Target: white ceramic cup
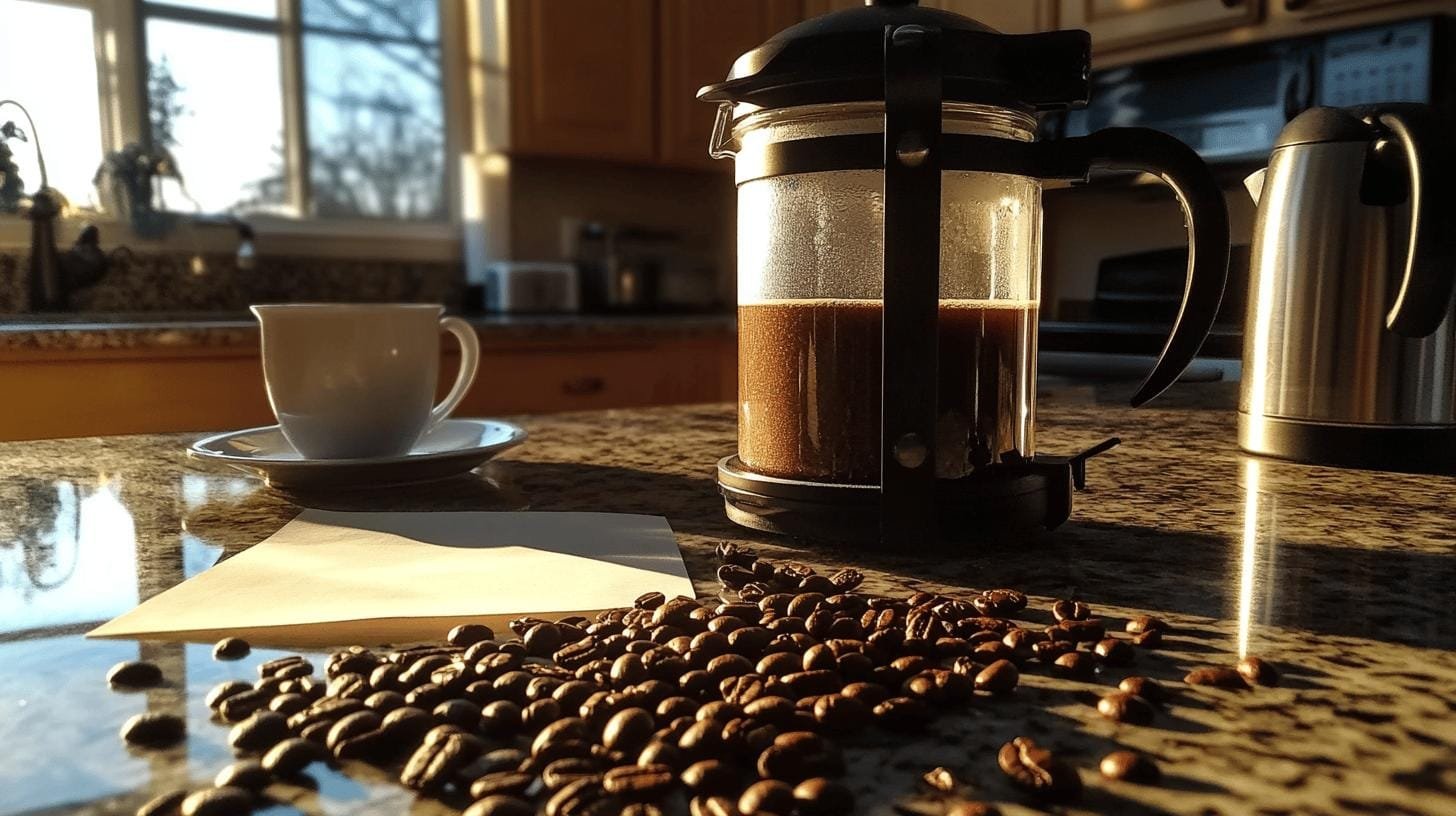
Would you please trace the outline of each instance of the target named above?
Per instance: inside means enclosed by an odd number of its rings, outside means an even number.
[[[442,317],[442,306],[430,304],[291,304],[252,306],[261,326],[263,371],[270,403],[287,440],[308,459],[352,459],[400,456],[408,453],[422,435],[446,419],[463,399],[477,374],[480,344],[473,328],[459,317]],[[432,406],[437,386],[441,329],[454,334],[462,348],[461,364],[455,384],[441,403]]]

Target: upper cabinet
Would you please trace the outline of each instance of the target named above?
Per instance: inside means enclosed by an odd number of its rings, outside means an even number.
[[[1059,0],[1057,25],[1062,28],[1084,29],[1091,33],[1094,53],[1102,52],[1251,24],[1260,18],[1262,0]]]
[[[655,0],[511,0],[509,8],[511,79],[511,150],[516,153],[647,162],[654,160],[657,116],[654,107]]]
[[[659,162],[673,166],[707,169],[719,166],[725,173],[731,170],[731,162],[713,162],[706,153],[715,115],[715,106],[695,99],[699,87],[723,80],[736,57],[802,18],[800,4],[786,0],[660,0],[659,13]]]

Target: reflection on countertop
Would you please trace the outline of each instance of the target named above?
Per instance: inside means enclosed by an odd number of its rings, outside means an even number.
[[[13,314],[0,316],[0,350],[85,351],[116,349],[257,346],[259,335],[256,322],[248,312],[140,312]],[[507,341],[531,341],[596,337],[619,338],[659,338],[732,332],[736,326],[734,314],[724,312],[667,313],[496,315],[475,314],[463,316],[487,339]]]
[[[849,552],[753,534],[726,522],[712,480],[712,462],[735,446],[731,406],[578,413],[523,419],[533,439],[473,477],[397,491],[301,497],[281,494],[229,471],[206,470],[181,455],[186,436],[142,436],[0,444],[0,703],[0,745],[26,747],[0,766],[0,813],[121,813],[163,789],[205,782],[229,756],[223,728],[210,723],[201,698],[216,681],[248,677],[267,650],[237,664],[212,661],[205,646],[84,640],[80,632],[272,533],[303,506],[343,509],[493,509],[504,507],[660,513],[669,517],[700,594],[715,593],[713,545],[728,539],[821,568],[849,562],[864,569],[871,592],[944,591],[1015,586],[1033,594],[1028,620],[1040,624],[1053,597],[1078,597],[1114,625],[1139,612],[1157,613],[1177,629],[1160,650],[1141,652],[1133,670],[1110,670],[1095,686],[1028,671],[1016,696],[943,718],[925,737],[903,740],[863,739],[849,744],[849,778],[869,813],[884,813],[929,767],[944,763],[975,783],[978,797],[1022,802],[995,770],[994,748],[1020,733],[1057,746],[1084,769],[1087,797],[1065,813],[1456,813],[1456,618],[1450,611],[1456,568],[1452,478],[1333,470],[1249,458],[1234,447],[1233,388],[1183,384],[1148,409],[1127,409],[1128,385],[1042,389],[1037,444],[1047,452],[1069,451],[1116,433],[1124,445],[1089,464],[1089,484],[1065,527],[1034,540],[969,548],[951,554]],[[1230,664],[1239,654],[1258,654],[1286,670],[1282,686],[1246,692],[1186,688],[1151,727],[1120,725],[1102,719],[1087,701],[1126,672],[1175,682],[1192,666]],[[305,813],[445,813],[379,777],[359,777],[316,767],[318,792],[297,791]],[[119,722],[144,708],[186,714],[190,734],[185,746],[159,753],[128,752],[114,736]],[[1113,740],[1158,757],[1165,781],[1155,787],[1107,782],[1091,770]],[[173,685],[139,695],[109,692],[102,677],[108,664],[137,655],[160,662]]]

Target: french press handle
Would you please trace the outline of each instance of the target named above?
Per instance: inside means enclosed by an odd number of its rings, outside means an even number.
[[[1456,216],[1451,197],[1456,194],[1456,163],[1449,148],[1450,133],[1433,109],[1419,104],[1389,104],[1376,107],[1364,117],[1366,122],[1392,136],[1403,153],[1411,201],[1409,241],[1404,272],[1386,320],[1387,329],[1412,339],[1431,335],[1449,314],[1456,282]]]
[[[1170,334],[1154,366],[1130,400],[1134,407],[1147,403],[1175,382],[1198,352],[1216,320],[1226,283],[1230,250],[1229,223],[1225,199],[1209,168],[1191,148],[1171,136],[1147,128],[1107,128],[1084,136],[1034,143],[1036,173],[1044,178],[1085,179],[1093,168],[1142,171],[1155,175],[1173,190],[1182,208],[1188,232],[1189,258],[1182,301]]]

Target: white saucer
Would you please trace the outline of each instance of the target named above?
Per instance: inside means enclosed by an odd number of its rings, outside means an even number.
[[[222,463],[261,477],[272,487],[307,489],[341,489],[368,486],[375,487],[436,480],[467,472],[499,453],[526,441],[527,431],[503,420],[449,419],[424,435],[411,451],[403,456],[359,459],[306,459],[291,446],[277,425],[215,435],[193,443],[186,452],[190,458]]]

